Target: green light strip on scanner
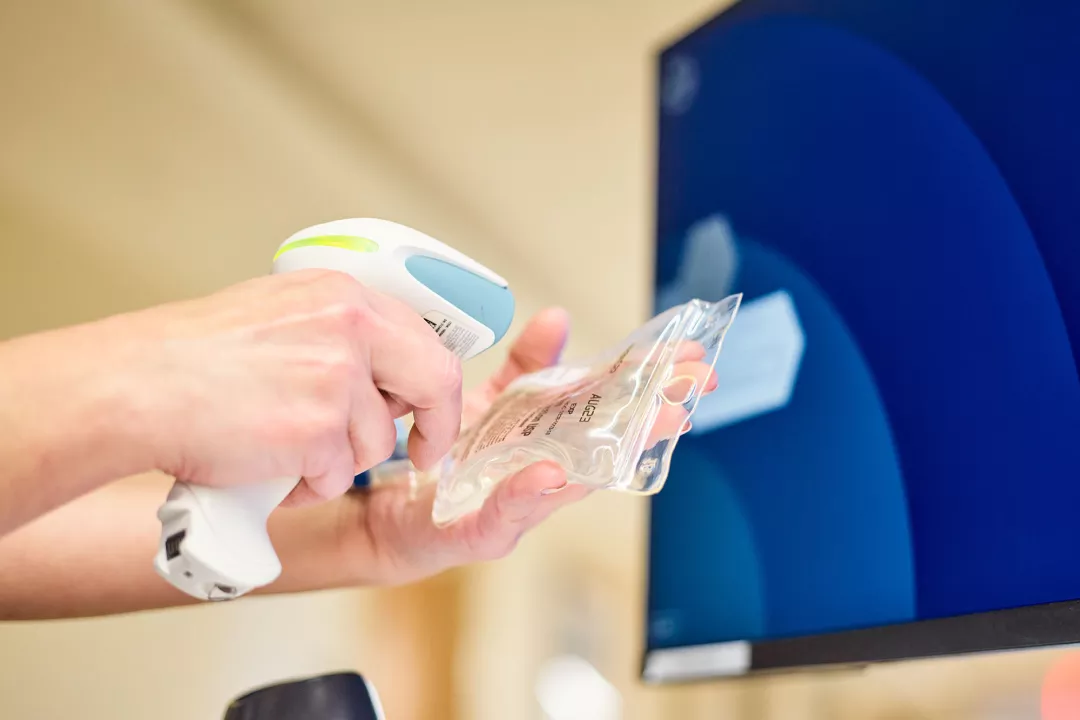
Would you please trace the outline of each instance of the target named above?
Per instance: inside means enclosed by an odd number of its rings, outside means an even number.
[[[287,252],[298,248],[315,246],[340,248],[357,252],[376,252],[379,248],[378,244],[371,240],[356,236],[333,235],[335,236],[321,236],[299,239],[282,246],[273,257],[275,261],[282,255]]]

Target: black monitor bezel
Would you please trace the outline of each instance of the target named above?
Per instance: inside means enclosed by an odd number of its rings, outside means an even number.
[[[691,681],[729,679],[777,672],[864,666],[872,664],[993,652],[1033,649],[1080,643],[1080,599],[1059,602],[811,635],[775,639],[746,641],[750,648],[750,666],[737,674],[720,673],[666,678],[648,678],[645,672],[650,653],[675,651],[681,648],[644,648],[640,668],[641,678],[655,684],[676,684]],[[732,637],[715,642],[741,642]]]

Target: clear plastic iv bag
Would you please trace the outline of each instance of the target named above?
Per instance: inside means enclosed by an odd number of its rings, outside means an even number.
[[[498,483],[532,463],[549,459],[564,467],[570,482],[642,494],[656,494],[664,485],[674,449],[709,381],[726,332],[736,316],[742,295],[734,295],[714,303],[697,300],[667,310],[633,332],[620,343],[587,360],[564,363],[515,379],[481,418],[464,431],[450,453],[432,472],[439,479],[431,517],[436,525],[444,526],[479,508]]]

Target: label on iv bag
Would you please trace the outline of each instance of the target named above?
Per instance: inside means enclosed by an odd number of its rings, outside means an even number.
[[[421,316],[436,333],[446,348],[460,357],[464,357],[479,339],[479,335],[459,324],[454,322],[444,314],[437,311],[430,311]]]
[[[493,405],[485,422],[471,431],[455,454],[457,460],[464,460],[475,453],[509,440],[524,438],[534,435],[564,437],[567,431],[574,433],[586,431],[582,423],[592,423],[604,397],[594,391],[596,383],[591,382],[555,391],[548,390],[514,391],[510,389]],[[568,428],[565,423],[573,423]]]

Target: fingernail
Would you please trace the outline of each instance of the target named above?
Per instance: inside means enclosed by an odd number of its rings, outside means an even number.
[[[564,481],[561,485],[553,487],[545,488],[539,493],[543,496],[551,495],[556,493],[562,490],[568,486],[568,482]]]

